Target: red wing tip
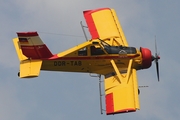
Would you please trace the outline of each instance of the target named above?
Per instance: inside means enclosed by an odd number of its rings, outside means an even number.
[[[89,10],[83,11],[84,14],[88,13],[92,14],[91,13],[103,10],[107,10],[105,9],[109,10],[111,8],[97,8],[99,9]]]
[[[23,37],[29,37],[38,36],[38,34],[35,30],[35,32],[17,32],[17,35]]]

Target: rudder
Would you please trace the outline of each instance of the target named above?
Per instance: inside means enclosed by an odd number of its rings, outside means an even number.
[[[23,54],[27,57],[33,59],[40,59],[52,57],[53,55],[47,47],[42,41],[39,36],[37,32],[18,32],[17,35],[18,35],[19,43],[21,49]]]

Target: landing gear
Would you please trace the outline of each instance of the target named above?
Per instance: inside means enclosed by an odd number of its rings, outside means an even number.
[[[140,94],[140,90],[138,88],[138,96]]]
[[[18,75],[19,78],[20,76],[20,72],[19,71],[17,75]]]

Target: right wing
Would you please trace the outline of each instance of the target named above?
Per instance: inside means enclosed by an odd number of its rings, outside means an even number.
[[[128,44],[127,42],[121,26],[119,22],[114,9],[106,8],[102,8],[100,9],[92,10],[88,10],[83,12],[91,35],[93,40],[94,39],[108,40],[108,39],[110,40],[105,42],[108,42],[110,45],[115,46],[120,46],[120,45],[124,46],[128,46]]]
[[[104,79],[105,85],[105,96],[106,110],[106,114],[108,115],[122,113],[130,112],[134,112],[138,109],[140,109],[139,103],[138,92],[138,86],[137,81],[136,70],[132,68],[129,67],[127,71],[127,73],[123,73],[121,74],[117,72],[117,71],[111,74],[105,75],[105,81]],[[114,63],[112,63],[112,64],[114,68]]]

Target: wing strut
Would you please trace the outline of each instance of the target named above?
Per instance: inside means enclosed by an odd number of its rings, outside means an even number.
[[[114,60],[112,60],[110,61],[118,77],[118,81],[120,84],[124,82],[125,81],[122,81],[124,78],[127,83],[130,75],[131,69],[131,68],[133,61],[134,60],[130,59],[129,64],[127,69],[127,73],[126,76],[123,76],[118,69],[118,67],[116,65]]]
[[[87,42],[88,40],[88,39],[84,29],[84,27],[87,28],[89,27],[83,25],[81,20],[80,25],[81,23],[81,27],[83,31],[84,35],[86,39]]]

